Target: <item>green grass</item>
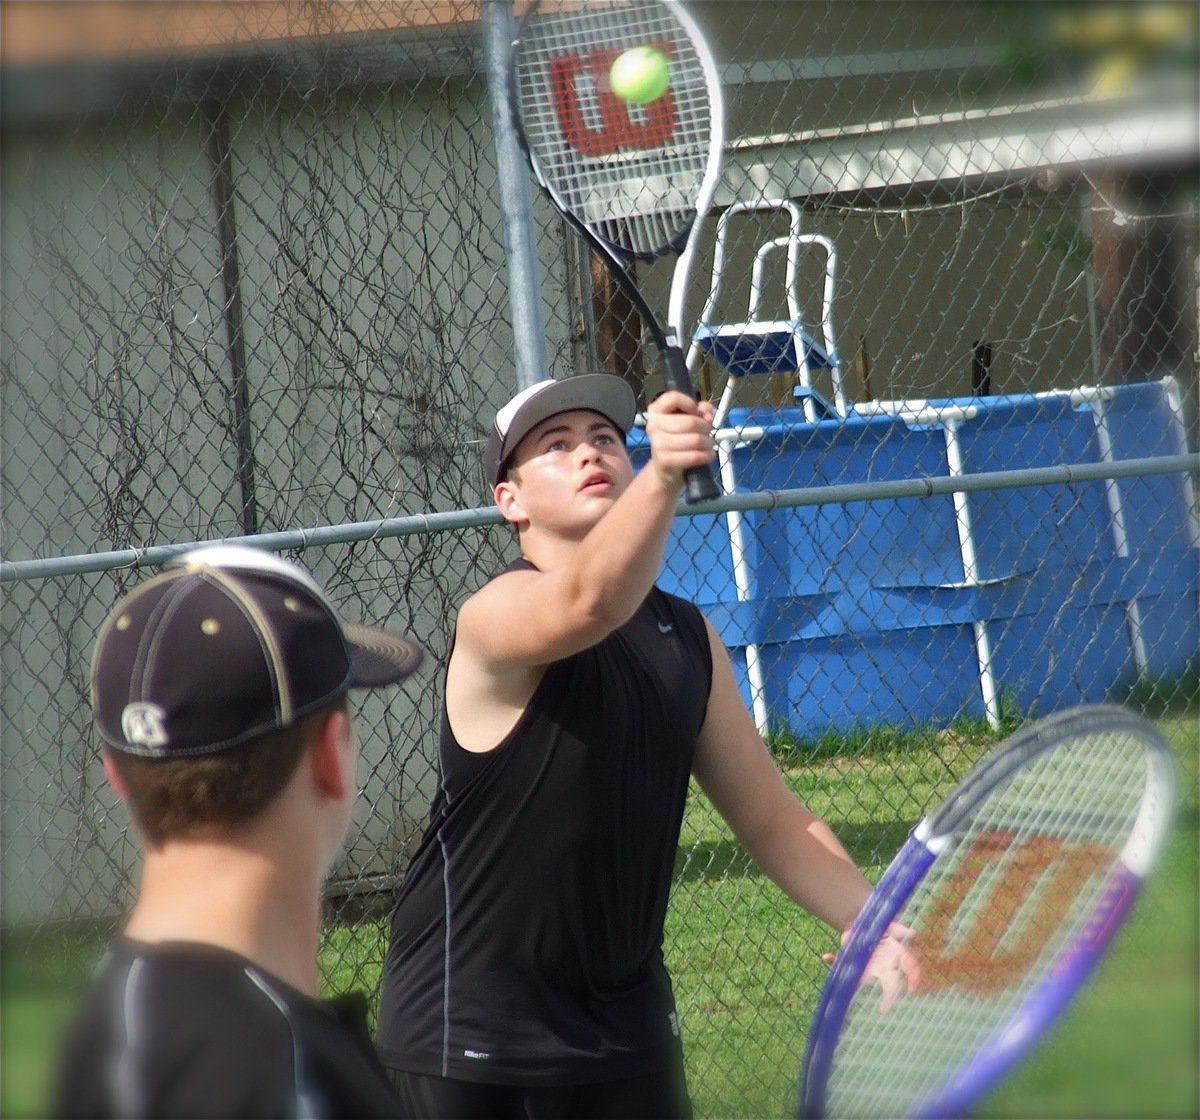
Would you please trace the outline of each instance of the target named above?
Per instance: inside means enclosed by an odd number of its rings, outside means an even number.
[[[980,1115],[991,1117],[1200,1117],[1200,1058],[1198,897],[1200,836],[1197,788],[1198,719],[1194,711],[1177,713],[1158,721],[1180,757],[1180,803],[1173,832],[1156,873],[1147,886],[1135,914],[1088,986],[1048,1039],[990,1098]]]
[[[1192,1117],[1200,1115],[1197,1084],[1198,940],[1197,716],[1194,708],[1159,720],[1179,755],[1181,803],[1172,836],[1157,873],[1095,979],[1039,1048],[980,1107],[987,1117]],[[668,956],[681,1006],[697,1115],[763,1117],[794,1115],[794,1093],[807,1030],[826,971],[818,954],[833,947],[833,934],[789,905],[771,885],[763,883],[697,798],[688,817],[682,849],[701,852],[686,859],[669,921]],[[921,750],[906,736],[894,743],[891,755],[840,759],[788,771],[793,787],[836,828],[870,878],[876,879],[913,824],[985,750],[987,737],[953,734]]]
[[[0,1115],[7,1117],[30,1117],[46,1115],[54,1055],[59,1039],[104,947],[106,930],[83,924],[36,937],[8,934],[0,942]]]
[[[796,1084],[807,1031],[827,971],[820,954],[837,948],[834,932],[796,908],[756,870],[700,794],[693,791],[680,846],[683,856],[668,923],[667,954],[681,1010],[689,1063],[689,1077],[698,1116],[793,1116]],[[916,821],[994,743],[994,733],[959,727],[938,733],[870,732],[854,741],[851,754],[828,754],[824,762],[804,761],[803,744],[783,751],[777,739],[772,745],[797,796],[830,823],[869,878],[877,879]]]
[[[770,1117],[791,1115],[806,1033],[827,970],[819,956],[834,947],[834,934],[802,913],[760,876],[699,793],[692,792],[685,820],[667,934],[667,962],[674,975],[688,1054],[689,1076],[698,1116]],[[1042,1046],[1000,1086],[980,1110],[985,1117],[1198,1117],[1198,979],[1198,720],[1195,699],[1185,708],[1167,704],[1160,722],[1181,758],[1181,804],[1168,850],[1138,909],[1091,984]],[[951,732],[865,735],[839,754],[827,749],[806,760],[798,744],[775,744],[791,786],[815,811],[827,817],[871,879],[877,879],[911,826],[992,743],[993,737],[985,728],[956,725]],[[59,1033],[103,943],[102,931],[75,929],[31,939],[6,936],[0,961],[2,1053],[0,1112],[5,1116],[44,1116],[50,1064]],[[321,952],[329,991],[376,990],[386,942],[386,922],[327,928]]]

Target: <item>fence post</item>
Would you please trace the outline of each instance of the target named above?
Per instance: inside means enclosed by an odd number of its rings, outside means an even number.
[[[516,358],[517,388],[524,388],[549,375],[545,346],[545,332],[529,177],[529,173],[519,147],[509,93],[511,81],[509,56],[515,32],[511,0],[486,0],[482,5],[484,56],[493,119],[499,201],[509,277],[509,296]]]

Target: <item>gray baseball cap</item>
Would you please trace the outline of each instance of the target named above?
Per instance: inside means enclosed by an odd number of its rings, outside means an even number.
[[[629,432],[636,415],[636,398],[630,386],[618,376],[611,374],[583,374],[559,380],[545,379],[521,391],[498,411],[484,454],[484,469],[489,484],[494,486],[504,477],[509,459],[523,438],[542,421],[560,413],[582,409],[597,412],[613,423],[624,434]]]

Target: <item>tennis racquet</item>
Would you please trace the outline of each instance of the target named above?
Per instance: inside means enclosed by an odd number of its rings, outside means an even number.
[[[860,914],[824,988],[812,1025],[803,1069],[802,1116],[960,1117],[1042,1036],[1084,982],[1127,915],[1162,846],[1174,800],[1174,763],[1170,748],[1152,724],[1118,707],[1094,704],[1065,711],[1024,727],[972,770],[942,805],[917,825]],[[882,1011],[878,991],[859,982],[880,937],[894,935],[898,922],[920,969],[918,984]]]
[[[538,182],[561,213],[603,261],[637,309],[662,354],[666,386],[696,396],[681,347],[684,294],[700,218],[707,212],[720,172],[723,137],[723,111],[717,71],[710,54],[689,15],[673,0],[622,0],[612,3],[568,6],[550,13],[536,2],[523,18],[513,50],[511,92],[518,136]],[[666,92],[652,102],[638,106],[618,97],[609,87],[609,69],[616,58],[630,48],[649,45],[668,58],[670,79]],[[633,261],[655,259],[669,253],[678,254],[672,280],[665,329],[628,272]],[[695,468],[686,475],[687,502],[711,499],[720,494],[711,468]]]

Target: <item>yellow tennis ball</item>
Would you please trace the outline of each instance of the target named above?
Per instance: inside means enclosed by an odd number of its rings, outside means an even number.
[[[635,104],[646,104],[656,100],[664,94],[670,82],[670,71],[668,59],[662,51],[650,46],[638,46],[625,51],[615,59],[610,69],[610,85],[613,92],[622,99]]]

